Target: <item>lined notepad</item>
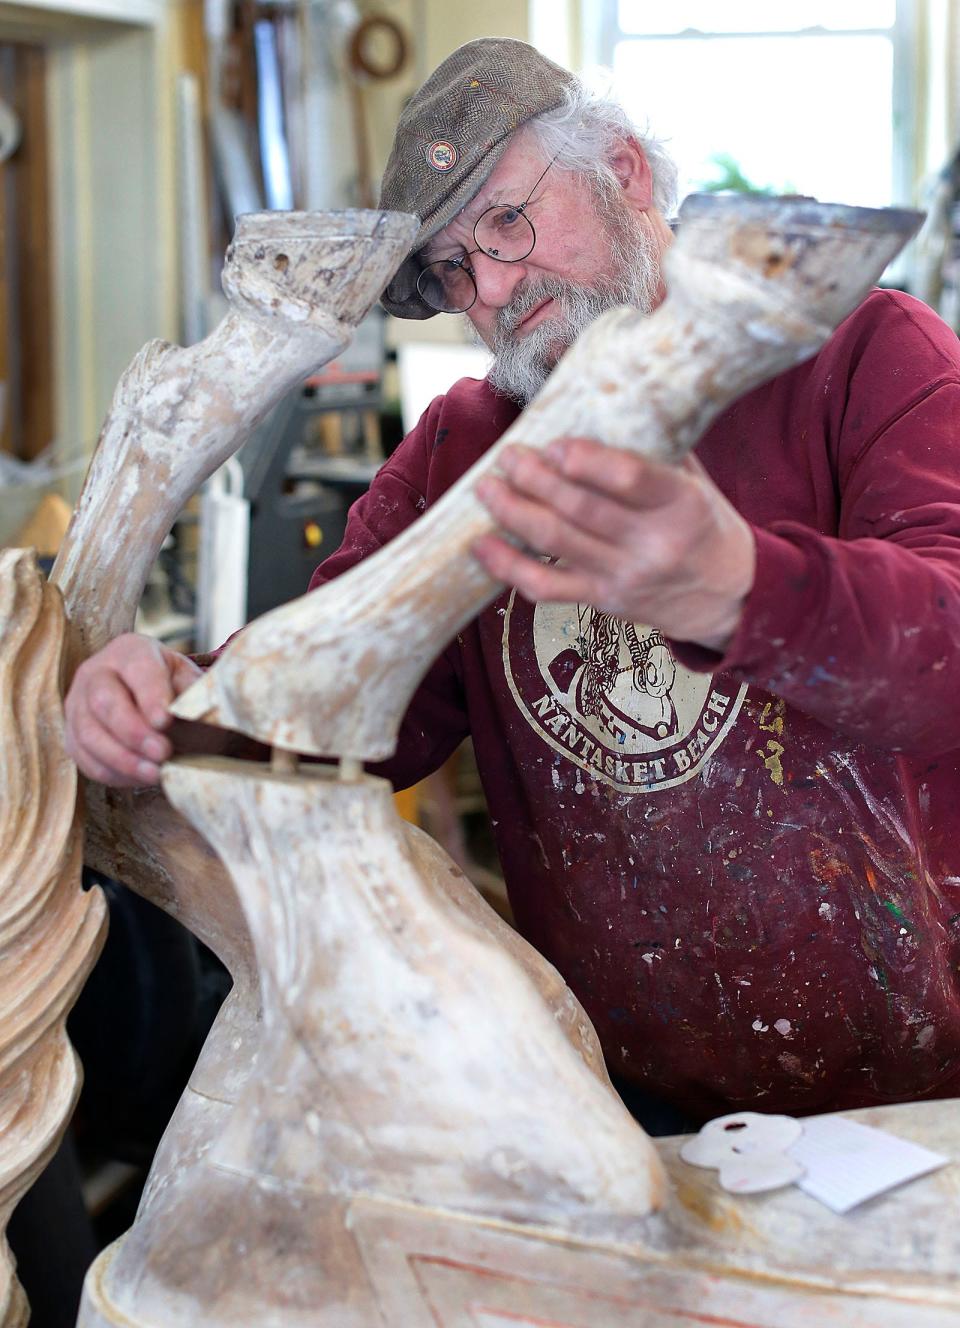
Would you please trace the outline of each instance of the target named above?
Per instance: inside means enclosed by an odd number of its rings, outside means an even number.
[[[889,1189],[946,1165],[951,1159],[888,1133],[850,1121],[839,1116],[824,1116],[803,1119],[803,1134],[787,1151],[805,1167],[804,1175],[795,1182],[797,1186],[838,1213],[845,1213],[861,1203]]]

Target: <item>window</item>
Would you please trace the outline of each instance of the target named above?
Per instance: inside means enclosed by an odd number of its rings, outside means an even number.
[[[897,44],[904,25],[902,0],[899,29],[897,0],[670,0],[595,0],[593,33],[587,33],[587,55],[614,69],[617,93],[639,124],[665,140],[679,167],[679,195],[706,188],[753,188],[810,194],[822,200],[873,206],[910,201],[901,166],[906,120],[894,108],[906,101]]]

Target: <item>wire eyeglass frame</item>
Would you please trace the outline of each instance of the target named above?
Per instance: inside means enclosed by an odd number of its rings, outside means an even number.
[[[473,227],[473,239],[477,247],[456,258],[441,258],[425,265],[418,276],[417,291],[426,304],[438,312],[451,313],[465,313],[471,308],[478,298],[475,276],[467,261],[473,254],[479,252],[499,262],[509,263],[524,261],[536,246],[536,231],[525,211],[556,158],[552,158],[543,171],[522,204],[514,205],[499,203],[493,204],[480,215]],[[504,214],[511,218],[507,224],[513,226],[519,219],[524,225],[512,237],[523,251],[508,257],[501,254],[503,239],[499,246],[484,244],[481,239],[486,230],[495,225],[496,218]],[[459,299],[448,285],[451,278],[464,288]],[[496,238],[495,229],[488,238]],[[467,285],[460,278],[467,278]]]

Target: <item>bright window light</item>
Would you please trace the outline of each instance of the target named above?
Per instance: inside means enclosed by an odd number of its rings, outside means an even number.
[[[747,185],[779,193],[796,191],[825,201],[884,207],[892,202],[893,122],[893,43],[887,35],[851,34],[840,37],[827,35],[633,39],[620,40],[613,49],[613,63],[617,92],[637,123],[665,141],[680,169],[679,196],[710,187]],[[808,10],[814,15],[828,5],[752,3],[676,4],[676,10],[696,12]],[[835,27],[842,12],[887,10],[884,3],[858,4],[829,0]],[[640,0],[621,0],[621,10],[655,10]]]
[[[693,30],[718,33],[737,32],[763,33],[797,31],[818,27],[833,31],[891,29],[896,19],[896,0],[669,0],[619,0],[619,27],[623,34],[670,34]]]

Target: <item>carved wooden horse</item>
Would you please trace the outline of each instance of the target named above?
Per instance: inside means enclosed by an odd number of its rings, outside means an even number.
[[[192,1136],[176,1119],[134,1228],[90,1271],[84,1324],[158,1324],[449,1325],[564,1324],[581,1328],[684,1320],[799,1325],[815,1313],[842,1324],[945,1324],[958,1310],[954,1243],[921,1254],[883,1219],[845,1224],[846,1251],[837,1255],[835,1222],[797,1193],[770,1196],[753,1210],[719,1195],[702,1176],[681,1176],[670,1140],[653,1147],[609,1090],[589,1024],[551,968],[497,922],[438,849],[396,820],[385,783],[362,775],[361,761],[389,754],[409,695],[438,649],[497,589],[467,555],[468,544],[490,521],[472,494],[479,473],[496,463],[496,450],[414,529],[340,582],[260,620],[176,706],[178,714],[229,724],[282,748],[342,757],[339,770],[303,769],[279,751],[273,769],[214,759],[176,760],[165,769],[164,787],[227,863],[256,953],[262,1003],[262,1033],[245,1080],[236,1071]],[[655,317],[612,313],[580,341],[509,435],[536,446],[571,428],[666,457],[682,456],[717,412],[740,392],[813,352],[881,270],[915,220],[901,215],[752,201],[693,206],[669,263],[670,297]],[[929,1226],[941,1193],[934,1178],[899,1199],[901,1218]],[[943,1129],[942,1113],[909,1108],[899,1128],[930,1136]],[[222,907],[223,877],[210,877],[191,907]],[[790,1253],[775,1241],[777,1222],[792,1233]],[[665,1188],[664,1165],[679,1183]]]

